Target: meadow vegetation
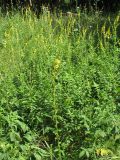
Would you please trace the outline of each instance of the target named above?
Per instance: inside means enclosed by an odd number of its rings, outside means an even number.
[[[77,14],[66,13],[68,14],[56,13],[51,13],[47,10],[43,10],[38,19],[35,15],[28,10],[21,12],[9,13],[5,15],[0,14],[0,160],[120,160],[120,71],[119,73],[120,65],[120,13],[111,16],[109,15],[103,16],[101,12],[95,12],[87,13],[79,11]]]

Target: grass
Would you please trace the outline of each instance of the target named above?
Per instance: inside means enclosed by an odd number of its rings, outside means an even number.
[[[70,160],[108,160],[120,159],[120,103],[119,99],[120,83],[119,61],[120,55],[120,47],[119,26],[120,14],[112,16],[104,16],[99,12],[89,14],[78,11],[78,15],[71,14],[65,15],[61,13],[57,14],[51,14],[47,9],[40,15],[39,19],[29,11],[26,11],[25,14],[18,12],[0,16],[0,104],[0,160]]]

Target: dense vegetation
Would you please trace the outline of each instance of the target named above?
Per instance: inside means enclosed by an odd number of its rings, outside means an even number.
[[[119,61],[120,55],[120,23],[120,14],[103,17],[100,12],[90,13],[90,15],[83,12],[78,11],[78,14],[73,14],[69,12],[66,16],[61,13],[51,14],[45,7],[38,20],[31,12],[27,11],[22,16],[22,13],[7,14],[6,16],[0,15],[0,160],[88,160],[115,160],[120,159],[120,85],[120,65]]]

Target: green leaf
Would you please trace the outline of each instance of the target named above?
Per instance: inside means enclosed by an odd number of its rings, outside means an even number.
[[[25,157],[21,156],[19,156],[19,160],[25,160]]]
[[[69,4],[70,2],[70,0],[64,0],[64,3]]]
[[[0,154],[0,160],[4,160],[5,156],[5,154],[1,153]]]
[[[88,159],[89,157],[90,156],[88,151],[86,149],[86,155]]]
[[[115,141],[118,140],[120,140],[120,135],[116,135],[115,137]]]
[[[29,133],[26,133],[24,137],[26,139],[30,142],[34,139],[33,138]]]
[[[35,156],[36,160],[42,160],[41,154],[40,156],[38,153],[34,153],[34,158]]]
[[[106,137],[106,133],[105,132],[101,130],[97,130],[95,133],[95,137],[102,137],[102,138]]]
[[[14,132],[13,130],[10,134],[10,138],[11,142],[21,141],[21,139],[19,133]]]
[[[86,153],[85,150],[82,150],[79,155],[79,159],[80,158],[84,157]]]
[[[16,121],[19,126],[20,126],[23,131],[24,132],[28,131],[28,126],[24,123],[18,120]]]

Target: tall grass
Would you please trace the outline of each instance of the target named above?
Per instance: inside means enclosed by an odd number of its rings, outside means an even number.
[[[8,14],[4,17],[1,13],[0,20],[0,160],[70,160],[107,160],[120,159],[120,103],[119,99],[120,83],[119,61],[120,55],[120,44],[119,27],[120,15],[110,16],[102,16],[100,12],[96,12],[90,15],[82,12],[77,14],[68,13],[66,16],[61,13],[57,14],[52,14],[47,10],[40,15],[38,20],[35,15],[28,11],[22,15],[21,13]]]

